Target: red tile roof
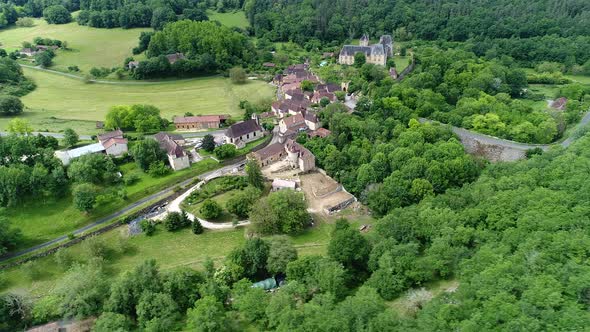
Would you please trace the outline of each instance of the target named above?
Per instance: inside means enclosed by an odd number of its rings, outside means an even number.
[[[107,149],[113,145],[116,144],[127,144],[128,142],[128,140],[124,138],[118,138],[114,137],[116,138],[111,138],[107,140],[102,143],[104,148]]]

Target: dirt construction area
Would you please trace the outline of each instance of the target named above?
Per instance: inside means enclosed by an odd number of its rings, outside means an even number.
[[[356,201],[355,197],[344,190],[340,184],[328,176],[318,172],[311,173],[299,176],[300,180],[300,184],[308,202],[310,212],[330,214],[338,211],[346,207]]]

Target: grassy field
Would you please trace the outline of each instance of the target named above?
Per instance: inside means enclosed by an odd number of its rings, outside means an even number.
[[[193,234],[189,228],[175,232],[167,232],[160,224],[154,235],[149,237],[142,234],[128,238],[125,226],[100,236],[110,246],[116,247],[118,242],[122,239],[128,239],[127,243],[130,248],[123,253],[113,255],[106,260],[105,266],[109,276],[113,277],[136,266],[143,260],[152,258],[156,260],[163,270],[184,266],[200,269],[206,258],[211,258],[218,262],[222,260],[233,248],[243,243],[247,237],[244,228],[220,231],[210,231],[206,230],[204,234],[198,236]],[[8,269],[0,274],[4,282],[0,284],[0,292],[11,290],[26,290],[35,296],[41,296],[46,294],[54,287],[57,280],[64,274],[65,270],[56,264],[53,255],[35,261],[32,265],[34,269],[42,272],[40,277],[33,280],[27,277],[27,267],[19,267]],[[326,217],[314,216],[315,225],[299,235],[290,237],[300,255],[325,255],[333,223],[336,217]],[[66,249],[77,261],[84,262],[87,258],[83,244],[78,244]],[[362,224],[372,223],[373,219],[368,216],[355,217],[356,213],[348,216],[353,228],[357,228]]]
[[[24,239],[19,245],[19,249],[26,248],[48,241],[60,236],[65,235],[76,229],[84,226],[102,217],[110,214],[141,198],[154,193],[182,180],[215,168],[217,163],[209,159],[199,163],[193,164],[191,168],[175,172],[165,177],[154,178],[140,171],[133,162],[122,166],[120,171],[124,174],[137,173],[140,177],[139,181],[134,184],[124,188],[128,196],[127,200],[115,200],[108,204],[100,205],[93,211],[87,215],[73,208],[71,196],[58,200],[51,199],[31,201],[20,206],[11,208],[6,210],[6,215],[15,227],[21,229]]]
[[[0,40],[2,47],[10,51],[21,48],[23,40],[32,42],[34,37],[39,37],[57,39],[68,42],[68,46],[71,50],[59,50],[55,59],[53,69],[66,70],[68,66],[76,65],[83,71],[87,72],[93,67],[112,67],[121,65],[125,58],[132,55],[131,49],[136,46],[141,32],[153,30],[144,28],[140,29],[102,29],[80,26],[76,22],[59,25],[48,25],[44,19],[34,19],[35,26],[24,28],[11,27],[0,31]]]
[[[242,11],[231,12],[223,13],[215,12],[217,11],[208,10],[207,15],[211,21],[219,21],[223,25],[230,27],[236,27],[244,29],[248,27],[249,23],[244,12]]]
[[[227,201],[240,191],[238,190],[232,190],[216,196],[210,198],[221,206],[222,210],[221,214],[218,218],[214,219],[210,219],[207,221],[216,222],[227,222],[238,221],[238,218],[227,211],[226,207]],[[200,212],[200,209],[204,203],[203,202],[193,205],[186,205],[187,211],[199,217],[204,219]]]
[[[261,81],[250,81],[241,85],[232,84],[229,79],[221,77],[207,77],[150,84],[87,84],[79,80],[31,69],[24,69],[26,76],[34,80],[38,88],[21,99],[28,109],[20,116],[28,120],[36,131],[58,131],[70,127],[74,128],[81,134],[96,134],[95,121],[104,119],[109,107],[116,105],[142,103],[155,105],[161,109],[163,117],[170,119],[175,115],[183,115],[186,111],[196,114],[228,114],[239,117],[242,112],[238,107],[240,100],[258,101],[265,98],[273,98],[274,88]],[[0,130],[5,129],[11,117],[0,117]]]

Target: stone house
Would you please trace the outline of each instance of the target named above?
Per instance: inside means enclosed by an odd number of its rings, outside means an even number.
[[[366,58],[366,63],[385,66],[387,62],[387,58],[393,56],[393,38],[389,35],[385,35],[381,37],[379,43],[371,45],[369,45],[369,38],[366,34],[361,37],[358,45],[345,45],[342,49],[340,53],[338,62],[341,64],[350,65],[354,64],[354,58],[357,53],[364,53]]]
[[[180,145],[184,140],[181,135],[170,135],[164,132],[160,132],[154,136],[154,137],[164,151],[166,151],[170,167],[175,171],[184,169],[190,167],[190,161],[188,155]]]
[[[283,159],[287,154],[282,144],[278,143],[273,144],[269,145],[262,149],[251,153],[248,157],[256,161],[260,166],[260,167],[264,167],[279,161]]]
[[[262,138],[265,135],[259,123],[257,115],[253,115],[254,119],[249,120],[237,123],[233,125],[226,129],[225,134],[225,142],[228,144],[233,144],[238,148],[242,148],[249,142]]]
[[[285,147],[288,156],[287,159],[290,165],[294,168],[298,168],[302,172],[306,172],[311,171],[315,169],[315,156],[307,149],[303,146],[291,139],[289,139],[285,145]]]
[[[205,115],[203,116],[199,116],[177,117],[174,118],[174,123],[177,130],[198,130],[214,128],[216,129],[221,127],[226,121],[229,117],[229,115]]]
[[[119,157],[127,153],[128,153],[128,140],[123,137],[123,132],[119,130],[109,132],[98,135],[98,143],[91,144],[80,147],[74,149],[55,151],[54,155],[61,160],[63,164],[67,166],[72,160],[87,154],[100,153],[104,153],[110,156]]]
[[[105,150],[104,150],[107,155],[118,157],[128,153],[128,143],[127,139],[123,138],[111,138],[101,143],[103,146]]]

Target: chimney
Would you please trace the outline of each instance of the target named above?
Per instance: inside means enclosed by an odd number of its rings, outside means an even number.
[[[257,113],[253,113],[251,116],[252,119],[255,120],[258,125],[260,125],[260,122],[259,117]]]

